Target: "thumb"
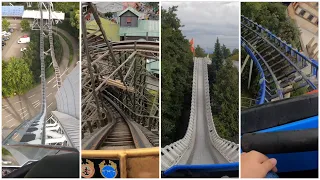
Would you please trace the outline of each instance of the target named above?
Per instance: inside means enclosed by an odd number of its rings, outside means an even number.
[[[263,162],[262,165],[263,166],[265,171],[268,172],[273,169],[276,165],[277,164],[277,160],[274,158],[270,158],[272,159],[269,159]]]

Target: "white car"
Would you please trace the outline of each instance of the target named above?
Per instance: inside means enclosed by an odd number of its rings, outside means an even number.
[[[2,159],[2,164],[5,165],[9,165],[13,163],[10,161],[3,161]]]
[[[26,48],[21,48],[21,52],[25,51],[26,50],[28,49]]]

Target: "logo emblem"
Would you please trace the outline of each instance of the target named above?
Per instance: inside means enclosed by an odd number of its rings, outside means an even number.
[[[86,178],[90,178],[93,177],[93,176],[95,173],[94,163],[91,161],[87,159],[86,158],[86,163],[82,162],[81,169],[81,171],[82,177]]]
[[[117,169],[117,164],[112,161],[109,160],[109,164],[106,164],[105,161],[102,161],[99,165],[101,175],[106,178],[115,178],[117,175],[118,174]]]

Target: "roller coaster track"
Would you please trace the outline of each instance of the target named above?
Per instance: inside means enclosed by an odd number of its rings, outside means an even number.
[[[181,139],[161,149],[161,169],[164,171],[175,165],[183,165],[190,164],[194,165],[209,164],[222,164],[234,162],[238,162],[239,146],[236,144],[220,137],[216,131],[212,116],[210,103],[209,88],[207,64],[209,59],[207,58],[195,58],[194,62],[192,96],[191,110],[188,128],[184,137]]]
[[[302,88],[305,88],[310,91],[317,89],[318,83],[317,78],[318,64],[315,60],[311,60],[282,40],[260,25],[241,15],[241,43],[248,55],[242,67],[243,70],[249,57],[253,62],[259,74],[259,92],[254,104],[262,104],[266,102],[273,101],[285,98],[289,98],[293,93]]]
[[[82,109],[82,149],[99,149],[110,150],[129,149],[159,146],[159,139],[158,135],[159,127],[158,90],[152,90],[149,85],[149,79],[159,80],[156,76],[147,71],[146,66],[149,61],[159,61],[159,43],[146,41],[133,41],[113,42],[109,41],[103,28],[95,6],[91,3],[84,3],[82,7],[88,7],[89,11],[83,11],[82,17],[82,45]],[[85,16],[93,14],[94,20],[98,25],[98,29],[90,29],[86,27],[86,23]]]
[[[72,143],[65,128],[58,118],[52,114],[46,119],[47,114],[46,107],[46,91],[45,62],[44,58],[48,51],[50,51],[53,65],[58,88],[62,87],[61,86],[60,70],[55,58],[52,33],[52,28],[53,20],[51,16],[53,10],[53,6],[52,2],[38,2],[39,6],[40,14],[41,15],[39,28],[40,32],[40,47],[41,77],[41,82],[42,98],[41,109],[40,113],[33,118],[29,120],[24,121],[3,140],[3,145],[27,144],[56,145],[65,145],[73,147],[78,146]],[[45,30],[49,30],[49,39],[50,49],[44,52],[44,44]],[[49,13],[49,23],[48,27],[44,25],[43,12],[43,6]]]

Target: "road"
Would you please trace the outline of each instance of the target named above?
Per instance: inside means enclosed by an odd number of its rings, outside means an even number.
[[[4,138],[25,120],[30,119],[39,113],[41,106],[40,102],[42,97],[41,96],[41,86],[40,84],[35,87],[23,95],[11,97],[12,98],[3,98],[2,103],[2,138]],[[59,36],[63,49],[63,53],[62,60],[59,66],[60,68],[62,82],[71,71],[75,67],[78,60],[78,53],[74,53],[79,49],[78,44],[76,44],[76,40],[66,32],[61,30],[62,33],[68,38],[73,38],[71,40],[73,47],[74,55],[74,59],[71,65],[68,68],[69,58],[69,49],[67,44],[63,38]],[[55,76],[47,78],[46,92],[47,108],[47,115],[49,115],[52,111],[56,109],[55,95],[57,91]],[[54,29],[60,31],[60,30],[61,29]]]
[[[11,35],[9,40],[4,42],[6,42],[6,44],[3,48],[2,53],[2,59],[6,61],[7,61],[11,58],[9,57],[22,57],[23,53],[20,51],[22,47],[23,48],[27,47],[27,44],[19,44],[17,43],[21,36],[22,37],[24,35],[28,35],[28,33],[21,32],[20,21],[22,20],[7,20],[10,22],[10,26],[9,27],[14,29],[14,31]]]
[[[188,160],[188,164],[216,164],[227,163],[227,161],[221,154],[212,144],[209,136],[206,112],[205,90],[204,85],[204,69],[207,65],[201,62],[203,60],[197,60],[199,64],[197,71],[197,88],[196,92],[197,96],[196,109],[196,133],[195,140],[192,153]]]

